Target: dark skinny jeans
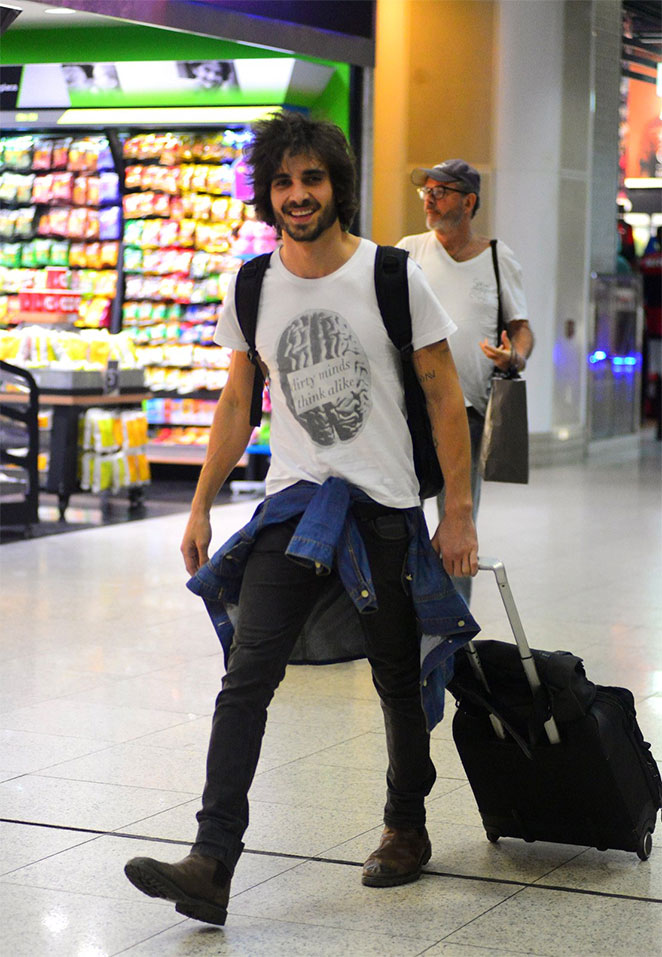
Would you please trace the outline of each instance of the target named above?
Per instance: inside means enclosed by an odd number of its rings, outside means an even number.
[[[246,567],[240,597],[238,621],[221,692],[217,696],[207,759],[207,778],[198,818],[198,834],[193,851],[219,859],[232,873],[243,848],[242,838],[248,824],[248,794],[257,766],[270,701],[284,675],[290,654],[307,617],[334,575],[318,576],[313,569],[287,558],[284,553],[296,525],[296,520],[269,527],[258,536]],[[425,823],[424,800],[432,788],[436,775],[430,756],[429,739],[421,703],[419,643],[413,604],[403,581],[408,541],[405,518],[396,511],[358,504],[354,509],[367,552],[379,607],[378,611],[360,616],[365,638],[365,648],[384,715],[388,755],[387,790],[384,824],[402,828],[421,828]]]

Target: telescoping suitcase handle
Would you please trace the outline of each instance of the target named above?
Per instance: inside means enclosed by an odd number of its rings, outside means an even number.
[[[505,610],[515,639],[525,673],[532,691],[535,695],[541,685],[536,667],[509,584],[504,564],[497,559],[479,557],[479,570],[492,571],[495,576]],[[490,688],[481,665],[475,643],[470,641],[466,646],[472,668],[479,679],[489,693]],[[560,743],[560,737],[554,717],[550,716],[544,725],[550,744]],[[502,738],[506,736],[502,723],[495,715],[490,715],[490,719],[497,735]]]

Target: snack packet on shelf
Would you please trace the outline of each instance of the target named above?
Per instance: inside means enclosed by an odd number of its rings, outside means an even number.
[[[83,451],[79,458],[79,483],[82,490],[91,492],[93,483],[93,463],[95,456],[92,451]]]
[[[98,235],[101,240],[117,240],[120,238],[121,226],[120,209],[116,206],[102,208],[98,213],[98,220],[99,226]]]
[[[68,241],[64,240],[52,240],[50,246],[50,265],[57,267],[65,267],[70,265],[70,245]]]
[[[94,455],[93,460],[92,485],[91,491],[97,494],[104,491],[113,490],[117,490],[116,479],[116,469],[114,461],[116,457],[108,455]]]
[[[128,165],[125,169],[125,187],[128,189],[139,189],[143,188],[143,171],[147,168],[140,165]]]
[[[82,206],[86,204],[88,196],[88,177],[81,175],[77,175],[74,181],[72,195],[73,204]]]
[[[58,172],[53,174],[52,180],[51,201],[58,203],[71,203],[73,195],[73,182],[74,178],[72,172]]]
[[[145,223],[141,220],[126,220],[124,226],[124,240],[125,244],[138,246],[142,245],[143,230]]]
[[[125,449],[137,449],[146,445],[148,440],[148,429],[147,418],[143,410],[128,410],[121,413],[122,437],[122,447]]]
[[[37,139],[34,143],[32,162],[32,168],[35,170],[50,170],[52,164],[53,142],[52,140],[46,138],[42,139]]]

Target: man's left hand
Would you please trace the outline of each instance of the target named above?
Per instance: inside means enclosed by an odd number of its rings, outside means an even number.
[[[523,357],[518,355],[514,348],[513,344],[506,331],[504,330],[501,335],[501,344],[498,348],[493,345],[486,339],[480,343],[480,347],[486,357],[496,365],[501,370],[506,372],[513,367],[517,367],[519,372],[524,367],[525,363]]]
[[[433,548],[442,559],[444,568],[448,574],[458,577],[464,577],[475,576],[478,571],[478,544],[475,526],[471,515],[466,517],[456,516],[447,513],[437,528],[431,541]]]

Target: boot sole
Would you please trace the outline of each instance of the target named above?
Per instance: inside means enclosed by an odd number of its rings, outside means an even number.
[[[396,875],[367,875],[363,874],[361,881],[364,886],[375,887],[387,887],[398,886],[417,881],[420,877],[422,873],[421,868],[428,863],[431,857],[431,846],[430,844],[423,854],[421,858],[420,864],[417,870],[406,874]]]
[[[224,925],[227,917],[227,909],[211,902],[189,896],[174,883],[157,870],[146,864],[138,864],[130,862],[125,865],[124,871],[129,881],[140,891],[150,897],[168,900],[175,903],[177,912],[200,921],[220,926]]]

